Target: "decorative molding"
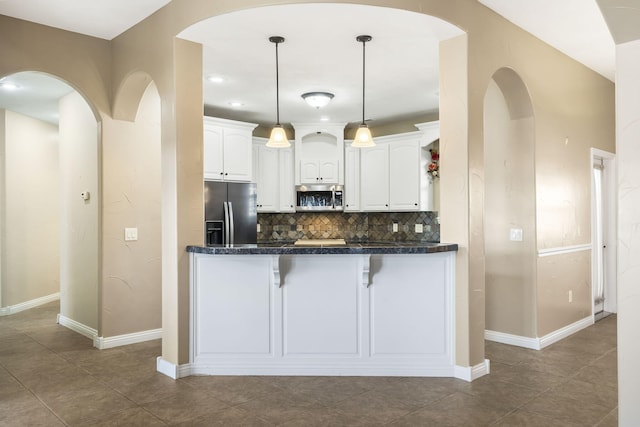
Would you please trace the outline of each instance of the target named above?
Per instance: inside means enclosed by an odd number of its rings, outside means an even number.
[[[280,271],[280,262],[279,264],[280,255],[273,255],[272,258],[272,264],[271,262],[272,271],[273,285],[279,288],[282,286]]]
[[[485,340],[526,348],[528,349],[541,350],[539,338],[534,338],[526,337],[515,335],[494,331],[489,330],[485,330],[484,336]]]
[[[577,245],[561,247],[553,248],[549,248],[538,250],[538,256],[541,257],[551,256],[571,253],[585,251],[590,251],[592,248],[592,243]]]
[[[162,337],[162,329],[156,329],[152,330],[144,331],[139,332],[110,337],[95,337],[94,342],[94,347],[101,349],[107,349],[127,345],[139,343],[163,338]]]
[[[95,329],[85,325],[72,319],[66,317],[58,313],[57,318],[57,323],[92,340],[95,348],[98,331]]]
[[[540,338],[532,338],[503,333],[489,330],[485,330],[485,339],[491,341],[536,350],[540,350],[573,334],[593,324],[594,322],[593,316],[588,316],[583,319],[548,334]]]
[[[9,315],[13,314],[33,308],[55,301],[60,299],[60,292],[38,298],[28,301],[14,305],[6,307],[0,307],[0,317]]]
[[[470,382],[481,377],[490,373],[490,363],[489,359],[485,359],[484,362],[471,367],[465,367],[457,365],[454,368],[454,377],[460,379]]]
[[[177,365],[170,362],[166,360],[159,356],[157,359],[157,372],[161,373],[175,380],[188,376],[192,374],[191,370],[191,366],[189,364],[181,365]]]
[[[362,286],[366,288],[368,288],[370,284],[371,280],[370,279],[370,256],[369,254],[367,255],[363,255],[362,262],[362,273],[361,271],[362,279]]]

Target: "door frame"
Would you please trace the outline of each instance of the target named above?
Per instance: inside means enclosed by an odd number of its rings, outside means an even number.
[[[603,182],[603,209],[605,242],[607,255],[604,259],[603,267],[605,284],[604,293],[604,312],[617,313],[617,279],[616,275],[617,255],[617,195],[615,154],[595,148],[590,148],[590,156],[589,173],[591,185],[591,240],[592,244],[591,289],[591,296],[592,316],[595,316],[594,291],[594,282],[596,261],[595,259],[597,239],[595,237],[595,223],[594,219],[595,203],[593,177],[593,166],[596,161],[601,159],[604,165]]]

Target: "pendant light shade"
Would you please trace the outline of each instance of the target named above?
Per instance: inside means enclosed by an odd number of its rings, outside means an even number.
[[[351,145],[352,147],[361,148],[371,147],[375,146],[371,133],[365,121],[365,46],[366,42],[371,41],[372,37],[368,35],[361,35],[355,38],[357,41],[362,43],[363,52],[362,61],[363,68],[362,77],[362,121],[359,127],[354,140]]]
[[[270,137],[266,145],[267,147],[278,148],[283,148],[290,147],[290,144],[287,138],[285,131],[280,123],[279,116],[279,74],[278,51],[278,44],[286,40],[280,36],[269,37],[269,41],[275,44],[276,60],[276,99],[277,119],[274,128],[272,129]]]

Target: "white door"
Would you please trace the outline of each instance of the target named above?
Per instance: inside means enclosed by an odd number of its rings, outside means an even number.
[[[412,141],[398,142],[390,144],[389,151],[389,202],[391,211],[417,211],[419,208],[420,186],[420,153],[419,140]]]
[[[295,197],[293,151],[290,147],[287,149],[279,149],[279,212],[295,212]]]
[[[205,123],[203,139],[204,140],[203,165],[204,178],[212,180],[224,180],[223,163],[223,128],[219,126],[212,126]]]
[[[389,157],[388,145],[380,144],[374,147],[361,149],[361,207],[363,211],[389,211]]]
[[[344,192],[345,211],[360,211],[360,148],[355,148],[348,146],[345,150],[345,185]]]
[[[274,149],[263,146],[259,148],[258,171],[258,176],[256,180],[257,202],[257,208],[258,212],[276,212],[278,209],[279,171],[278,149]]]
[[[252,166],[251,158],[252,150],[252,145],[251,132],[244,130],[224,129],[224,150],[223,154],[224,158],[223,164],[224,170],[224,180],[251,182]]]

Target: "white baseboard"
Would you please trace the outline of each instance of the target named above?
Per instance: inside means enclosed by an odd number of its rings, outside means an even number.
[[[485,339],[491,341],[536,350],[540,350],[573,334],[593,324],[594,323],[593,316],[589,316],[574,323],[552,332],[542,337],[536,338],[525,337],[509,334],[489,330],[485,330]]]
[[[520,336],[489,330],[485,330],[484,336],[486,340],[510,345],[536,350],[540,350],[540,339]]]
[[[190,365],[176,365],[166,360],[161,357],[157,357],[157,372],[161,373],[173,379],[177,379],[185,377],[191,375],[191,370]]]
[[[66,317],[58,313],[57,318],[57,323],[93,340],[95,345],[95,339],[97,336],[97,330],[80,323],[72,319]]]
[[[99,349],[105,349],[139,343],[162,338],[162,329],[156,329],[145,331],[104,338],[105,337],[96,337],[94,340],[94,346]]]
[[[5,316],[13,314],[33,308],[55,301],[60,299],[60,292],[56,293],[45,296],[21,303],[14,305],[6,307],[0,307],[0,316]]]
[[[490,362],[487,358],[483,362],[471,367],[465,367],[456,365],[454,369],[454,377],[460,379],[470,382],[481,377],[490,373]]]

